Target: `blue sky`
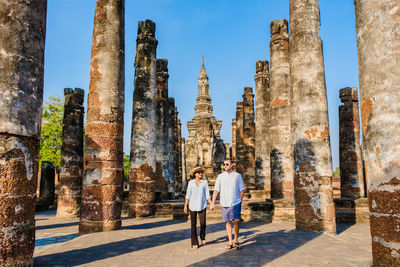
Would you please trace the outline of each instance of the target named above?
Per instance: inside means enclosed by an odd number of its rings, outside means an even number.
[[[269,60],[270,22],[276,19],[289,18],[289,0],[126,0],[125,17],[125,60],[125,119],[124,152],[129,154],[132,109],[134,70],[133,64],[135,55],[137,24],[139,20],[152,19],[156,24],[156,37],[159,42],[156,57],[169,59],[169,95],[175,99],[182,125],[182,135],[187,138],[188,132],[185,124],[194,117],[194,107],[197,94],[197,79],[201,65],[201,55],[204,54],[206,70],[210,80],[210,94],[216,118],[223,121],[221,132],[224,142],[231,142],[231,122],[235,115],[235,104],[242,99],[243,89],[246,85],[254,88],[255,64],[257,60]],[[79,87],[85,90],[87,96],[89,85],[91,41],[96,0],[48,0],[45,64],[44,101],[50,96],[63,97],[63,87]],[[320,0],[321,26],[321,36],[323,43],[333,166],[338,166],[338,106],[340,102],[337,91],[344,87],[358,87],[357,51],[353,0]]]

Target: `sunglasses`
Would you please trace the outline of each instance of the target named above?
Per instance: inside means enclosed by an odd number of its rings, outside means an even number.
[[[228,164],[224,163],[224,166],[230,166],[230,164]]]

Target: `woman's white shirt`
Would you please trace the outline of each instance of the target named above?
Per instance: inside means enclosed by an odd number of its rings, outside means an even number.
[[[196,183],[195,179],[193,179],[189,181],[185,199],[189,199],[189,209],[192,211],[200,211],[206,208],[207,206],[207,201],[210,197],[209,189],[207,180],[202,179],[200,180],[198,186]]]

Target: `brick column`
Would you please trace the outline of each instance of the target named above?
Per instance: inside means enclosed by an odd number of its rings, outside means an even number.
[[[134,90],[132,124],[130,174],[130,193],[129,197],[130,205],[129,213],[140,217],[154,214],[156,157],[156,53],[157,41],[155,38],[155,24],[152,20],[138,21],[137,44],[136,49]]]
[[[256,62],[256,75],[254,76],[256,88],[256,100],[255,111],[256,109],[255,139],[256,147],[255,145],[256,184],[259,189],[263,188],[268,198],[270,197],[271,187],[270,153],[269,116],[269,69],[269,64],[267,60],[263,61],[261,60]]]
[[[64,108],[63,131],[63,139],[61,152],[60,175],[57,209],[57,218],[71,218],[80,216],[80,212],[82,185],[83,161],[83,141],[84,109],[83,105],[84,97],[84,90],[77,88],[73,89],[65,87],[64,92],[65,97]]]
[[[289,47],[288,24],[286,19],[272,21],[270,26],[271,30],[270,53],[271,68],[270,71],[270,128],[271,182],[271,198],[286,198],[293,199],[294,195],[293,175],[294,177],[291,126],[291,109],[290,105],[291,101],[290,78]]]
[[[167,194],[167,184],[166,180],[168,177],[168,163],[167,158],[168,154],[167,145],[168,138],[167,123],[168,87],[168,81],[169,77],[168,70],[168,61],[165,59],[157,59],[156,64],[156,92],[157,90],[156,97],[157,104],[156,113],[156,157],[157,161],[156,166],[156,192],[159,192],[164,198]]]
[[[236,151],[235,162],[236,172],[240,173],[243,177],[244,175],[244,167],[243,163],[244,159],[244,153],[243,132],[243,102],[237,102],[236,109],[236,132],[235,137],[236,135]]]
[[[243,161],[244,169],[244,173],[243,177],[246,189],[245,190],[247,191],[256,189],[255,184],[255,132],[254,99],[254,95],[251,87],[245,87],[243,97],[243,131],[244,157]]]
[[[365,170],[368,186],[368,196],[369,202],[373,260],[374,266],[400,266],[400,153],[400,30],[400,2],[396,0],[383,0],[379,1],[365,0],[355,0],[355,12],[357,37],[359,76],[363,141],[363,153],[365,164]]]
[[[236,159],[236,118],[233,118],[232,121],[232,141],[231,154],[231,158],[234,162]]]
[[[364,186],[363,164],[360,143],[360,133],[359,110],[357,88],[352,88],[348,87],[340,90],[340,98],[343,105],[339,105],[339,149],[340,175],[341,181],[340,185],[341,191],[341,197],[347,197],[351,198],[356,197],[365,197]]]
[[[322,43],[319,33],[320,24],[318,0],[290,0],[290,36],[289,45],[292,93],[293,93],[292,112],[292,126],[294,150],[295,215],[296,219],[296,228],[300,230],[319,231],[324,231],[332,234],[336,234],[335,209],[333,201],[331,179],[332,172],[327,103],[322,47]]]
[[[167,115],[167,131],[168,135],[167,148],[168,153],[167,157],[168,167],[168,174],[169,174],[167,182],[169,195],[170,193],[171,197],[173,197],[175,193],[175,186],[174,188],[175,180],[175,156],[176,158],[175,150],[175,127],[176,129],[175,120],[175,102],[174,98],[170,97],[168,100]]]
[[[47,1],[16,1],[0,0],[0,15],[1,19],[0,36],[0,108],[0,211],[1,216],[0,225],[0,266],[29,266],[33,264],[32,257],[34,251],[35,235],[35,207],[38,172],[39,143],[41,127],[43,92],[44,57],[46,22]]]
[[[80,234],[119,229],[121,225],[121,216],[123,185],[123,138],[124,116],[124,64],[124,0],[116,0],[104,1],[98,0],[96,5],[92,43],[91,66],[87,116],[85,134],[85,150],[81,213],[79,229]]]

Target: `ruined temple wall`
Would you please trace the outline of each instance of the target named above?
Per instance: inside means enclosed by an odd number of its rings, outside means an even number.
[[[256,88],[255,99],[256,124],[255,125],[255,176],[256,174],[255,183],[257,189],[263,189],[266,193],[267,197],[270,197],[271,187],[270,151],[269,119],[269,85],[270,81],[269,68],[269,64],[267,60],[263,61],[261,60],[256,62],[256,75],[254,76]]]
[[[60,165],[60,178],[58,188],[59,190],[57,202],[57,218],[70,218],[79,217],[82,193],[83,155],[83,138],[84,116],[84,109],[83,105],[84,99],[84,90],[77,88],[73,89],[65,87],[64,92],[65,99],[64,104],[64,111],[61,156]]]
[[[357,39],[361,112],[363,139],[363,155],[365,163],[365,171],[368,184],[368,195],[370,214],[370,225],[372,244],[373,266],[400,266],[400,236],[399,232],[400,202],[400,102],[400,4],[399,0],[383,0],[379,1],[357,0],[355,4],[355,11]]]
[[[360,143],[360,131],[359,110],[357,88],[352,88],[348,87],[340,90],[340,98],[343,104],[339,106],[339,153],[340,173],[341,183],[340,181],[341,193],[341,197],[357,198],[362,197],[366,197],[364,189],[363,163]]]
[[[295,206],[296,228],[301,230],[324,231],[332,234],[336,234],[335,209],[333,201],[331,179],[332,171],[327,103],[322,46],[322,41],[319,34],[320,22],[318,0],[305,1],[301,0],[290,0],[290,35],[289,43],[290,65],[290,77],[293,95],[292,108],[292,133],[294,149],[294,160]]]
[[[85,134],[85,150],[81,213],[79,229],[80,234],[119,229],[121,225],[121,217],[123,186],[123,136],[124,122],[125,52],[124,42],[125,28],[124,20],[125,6],[124,0],[116,0],[108,2],[97,1],[95,13],[93,30],[88,107]]]
[[[33,264],[32,258],[34,250],[35,238],[35,209],[39,155],[39,143],[41,127],[43,92],[44,56],[46,25],[47,1],[9,1],[1,0],[0,5],[0,15],[2,22],[0,29],[0,45],[1,49],[0,58],[0,104],[1,108],[0,117],[0,210],[1,217],[0,224],[0,266],[29,266]]]
[[[289,48],[288,23],[286,19],[276,20],[271,22],[270,61],[271,61],[270,78],[270,103],[269,112],[270,152],[271,178],[271,198],[284,198],[293,199],[294,195],[294,191],[293,178],[294,174],[293,167],[293,160],[291,118],[291,100],[290,77]]]
[[[232,121],[232,139],[231,154],[231,158],[233,162],[236,160],[236,118],[233,118]]]
[[[130,182],[129,205],[130,205],[129,214],[141,217],[153,215],[155,210],[155,183],[156,161],[156,62],[156,50],[158,42],[155,38],[155,24],[152,20],[138,21],[137,43],[136,45],[135,68],[135,74],[132,117],[131,152],[130,172],[129,177]]]

